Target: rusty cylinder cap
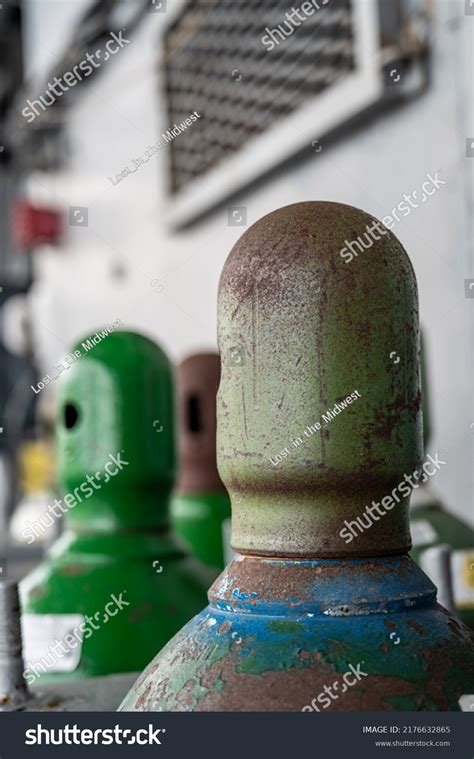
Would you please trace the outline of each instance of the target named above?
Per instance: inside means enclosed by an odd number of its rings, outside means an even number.
[[[243,234],[228,256],[220,279],[218,305],[218,335],[221,358],[221,380],[217,403],[218,470],[233,500],[232,547],[243,553],[296,557],[329,557],[364,556],[401,553],[409,549],[408,498],[410,491],[403,476],[412,474],[422,457],[419,367],[419,339],[417,285],[411,262],[397,238],[371,215],[345,204],[317,201],[286,206],[262,218]],[[350,262],[340,253],[350,245],[355,254]],[[403,481],[402,489],[380,506]],[[360,516],[363,520],[362,529],[353,522]]]
[[[216,398],[220,377],[220,359],[217,353],[200,353],[189,356],[180,363],[177,374],[178,388],[178,428],[180,471],[176,491],[182,494],[203,494],[226,491],[218,473],[216,462]]]

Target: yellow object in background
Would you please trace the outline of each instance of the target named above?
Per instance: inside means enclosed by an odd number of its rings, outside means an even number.
[[[461,571],[461,575],[465,585],[468,589],[474,590],[474,551],[469,552],[465,552],[462,557]]]
[[[24,442],[21,446],[18,453],[19,475],[19,484],[24,494],[30,494],[42,491],[48,491],[53,488],[55,480],[53,451],[51,446],[44,441],[39,440]]]

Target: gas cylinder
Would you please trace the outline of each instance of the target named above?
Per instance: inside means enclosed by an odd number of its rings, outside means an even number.
[[[430,562],[431,548],[441,545],[450,546],[450,573],[454,606],[463,622],[474,629],[474,529],[448,509],[443,503],[436,491],[436,485],[426,478],[425,482],[421,481],[418,488],[414,490],[410,505],[410,517],[413,546],[411,555],[429,576],[431,568]],[[421,381],[422,385],[423,433],[425,450],[429,447],[431,435],[431,424],[429,384],[426,362],[426,342],[422,332],[421,347]]]
[[[51,520],[64,514],[65,531],[49,552],[45,561],[21,582],[25,670],[28,686],[45,677],[71,678],[139,671],[161,646],[201,608],[212,575],[183,549],[169,530],[169,501],[175,478],[174,407],[173,377],[170,362],[159,346],[140,334],[106,329],[84,338],[73,347],[66,365],[57,377],[57,410],[55,424],[57,467],[61,497],[44,514]],[[38,524],[25,525],[36,536]]]
[[[234,559],[209,590],[209,605],[183,628],[153,660],[121,704],[122,711],[324,711],[459,710],[458,698],[472,692],[474,681],[474,642],[470,630],[437,604],[435,586],[407,554],[411,546],[408,513],[410,478],[422,464],[422,445],[417,286],[411,262],[397,238],[377,220],[361,210],[332,202],[303,202],[274,211],[250,227],[235,245],[225,264],[219,285],[218,337],[221,360],[221,380],[217,402],[218,469],[231,497]],[[374,243],[350,263],[342,259],[341,250],[369,229]]]
[[[216,456],[216,394],[219,386],[220,372],[219,356],[214,353],[203,353],[190,356],[182,361],[178,368],[178,407],[179,411],[178,432],[180,471],[178,482],[171,506],[172,523],[177,534],[184,539],[196,556],[211,567],[222,570],[229,559],[230,536],[230,499],[217,471]]]

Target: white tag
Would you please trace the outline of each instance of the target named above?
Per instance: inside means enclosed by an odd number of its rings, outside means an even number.
[[[459,698],[458,702],[461,708],[461,711],[474,711],[474,695],[466,694],[468,695],[463,695]]]
[[[438,535],[430,523],[425,520],[413,520],[410,525],[413,547],[430,544],[438,540]]]
[[[81,656],[83,630],[79,629],[85,620],[81,614],[22,614],[23,652],[25,669],[36,673],[36,675],[58,672],[73,672],[78,666]],[[68,636],[68,640],[64,639]]]
[[[472,608],[474,605],[474,550],[464,549],[466,550],[457,550],[452,552],[451,561],[451,568],[453,588],[455,602],[458,609],[467,608]]]

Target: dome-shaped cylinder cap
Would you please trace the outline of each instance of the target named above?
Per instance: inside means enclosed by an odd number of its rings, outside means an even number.
[[[407,507],[410,487],[392,493],[417,466],[422,454],[419,373],[419,329],[416,279],[409,258],[397,238],[372,216],[356,208],[332,202],[305,202],[278,209],[249,228],[235,245],[224,266],[219,287],[218,332],[221,361],[221,380],[218,398],[218,469],[233,503],[232,545],[237,551],[284,556],[318,556],[373,555],[402,552],[410,547]],[[348,263],[340,252],[349,242],[368,233],[373,244]],[[391,495],[393,501],[377,508],[372,505]],[[346,526],[365,514],[362,526]]]

